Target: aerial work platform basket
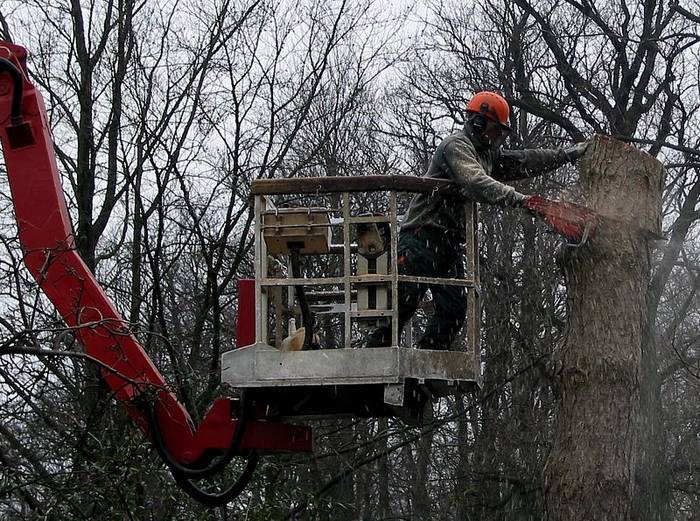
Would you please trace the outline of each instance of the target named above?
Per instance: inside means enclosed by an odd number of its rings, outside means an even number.
[[[345,415],[374,416],[397,416],[419,423],[427,406],[437,397],[472,391],[480,385],[479,281],[476,204],[454,197],[454,204],[465,204],[464,278],[435,278],[399,275],[397,256],[399,215],[415,192],[448,197],[456,191],[449,181],[399,176],[365,176],[258,180],[253,182],[255,241],[255,281],[243,281],[239,297],[239,348],[225,353],[222,359],[222,381],[234,388],[246,388],[272,417],[335,417]],[[468,311],[461,337],[451,350],[420,350],[413,347],[414,329],[420,329],[415,320],[399,330],[397,297],[401,283],[464,286]],[[391,327],[391,341],[383,347],[365,347],[362,339],[377,326]],[[314,335],[301,331],[301,325],[314,328]],[[301,273],[298,260],[302,258],[305,270]],[[381,210],[368,214],[368,206]]]

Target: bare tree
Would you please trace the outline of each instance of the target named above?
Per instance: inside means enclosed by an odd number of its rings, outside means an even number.
[[[80,252],[128,316],[157,363],[174,382],[174,387],[196,419],[218,391],[220,353],[234,345],[235,280],[250,273],[251,246],[248,184],[251,179],[301,172],[327,148],[344,120],[350,120],[361,105],[356,100],[386,66],[382,45],[361,28],[376,13],[370,2],[338,2],[322,4],[254,1],[241,5],[226,1],[215,5],[186,2],[160,3],[113,0],[90,3],[21,2],[3,18],[22,44],[30,50],[33,79],[46,94],[59,159],[65,179]],[[143,459],[148,449],[140,438],[119,435],[133,428],[113,407],[95,372],[79,360],[38,359],[17,371],[15,358],[2,357],[2,384],[8,412],[31,405],[29,414],[18,413],[0,434],[0,445],[10,481],[3,488],[3,508],[42,515],[52,510],[58,517],[107,516],[119,511],[138,518],[140,510],[130,504],[151,505],[159,518],[179,518],[176,500],[157,491],[173,487],[152,457],[146,460],[150,482],[131,479],[118,468],[118,462]],[[17,281],[9,295],[15,302],[2,321],[10,346],[27,343],[38,350],[46,341],[56,349],[77,350],[70,332],[58,333],[44,324],[60,323],[41,299],[33,301],[33,286],[20,267],[12,236],[6,233],[6,257],[15,259],[5,269]],[[38,424],[47,434],[28,452],[19,440]],[[302,146],[319,123],[330,125],[317,136],[312,148]],[[53,455],[33,465],[30,456],[43,451]],[[188,517],[214,515],[188,506]],[[33,392],[44,387],[43,398],[37,405]],[[90,493],[80,486],[86,482],[96,484]],[[348,69],[353,71],[354,82],[346,85]],[[115,475],[126,475],[127,479],[113,483]],[[62,408],[71,421],[61,421]],[[338,97],[326,96],[335,86]],[[137,474],[144,466],[129,466]],[[17,337],[17,330],[33,332]]]

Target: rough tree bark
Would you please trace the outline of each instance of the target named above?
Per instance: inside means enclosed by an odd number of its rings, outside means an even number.
[[[553,356],[556,379],[557,407],[552,449],[545,470],[547,514],[550,521],[630,520],[636,451],[636,423],[638,418],[642,336],[646,309],[645,296],[650,276],[649,248],[650,234],[660,234],[660,208],[664,169],[656,159],[623,143],[604,137],[596,137],[580,164],[582,187],[589,205],[603,217],[593,238],[580,248],[564,247],[560,259],[567,285],[568,331],[562,346]]]

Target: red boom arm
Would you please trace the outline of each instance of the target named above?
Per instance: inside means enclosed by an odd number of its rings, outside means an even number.
[[[163,378],[77,252],[59,176],[44,104],[41,95],[27,79],[25,48],[0,41],[0,57],[10,61],[21,72],[21,118],[11,117],[12,97],[17,90],[18,78],[8,73],[0,74],[0,134],[25,263],[41,288],[71,328],[87,353],[112,368],[114,372],[103,370],[103,377],[109,387],[125,406],[128,413],[145,433],[150,434],[144,409],[134,401],[147,391],[156,397],[155,412],[165,446],[174,459],[184,464],[198,461],[208,449],[224,449],[229,446],[237,425],[234,402],[227,398],[216,400],[196,430],[188,413],[169,389]],[[239,448],[275,451],[311,451],[311,428],[261,420],[250,420]]]

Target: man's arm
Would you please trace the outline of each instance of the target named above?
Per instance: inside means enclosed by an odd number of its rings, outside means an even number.
[[[551,171],[569,162],[569,160],[564,149],[527,149],[525,150],[501,150],[500,154],[494,168],[492,175],[497,179],[504,181],[510,181],[538,176]]]
[[[548,149],[502,150],[492,173],[494,178],[504,181],[509,181],[533,177],[547,173],[567,163],[574,163],[584,152],[589,142],[581,142],[568,148]]]
[[[446,143],[443,150],[443,156],[446,172],[460,187],[460,192],[465,197],[480,202],[503,206],[520,207],[528,197],[518,192],[512,187],[504,184],[488,175],[478,160],[476,151],[471,143],[460,139],[453,139]]]

